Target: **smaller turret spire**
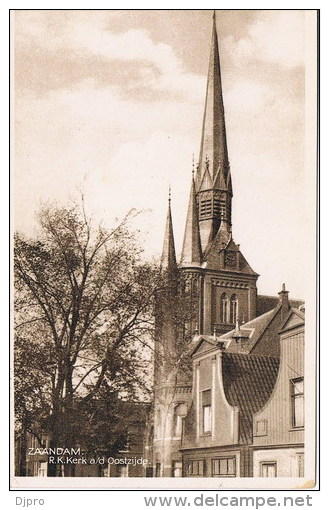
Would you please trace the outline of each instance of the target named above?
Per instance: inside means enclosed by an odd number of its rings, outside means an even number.
[[[171,271],[176,270],[177,266],[175,247],[173,229],[171,209],[171,189],[169,186],[168,199],[168,210],[164,241],[162,254],[161,261],[161,269]]]
[[[181,264],[184,266],[199,266],[202,261],[202,253],[200,235],[199,227],[197,206],[195,184],[193,175],[192,179],[190,195],[186,223],[181,260]]]

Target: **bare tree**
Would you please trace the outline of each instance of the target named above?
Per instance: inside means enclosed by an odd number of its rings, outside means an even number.
[[[140,249],[134,236],[127,227],[127,217],[110,232],[101,226],[94,227],[82,208],[76,206],[68,207],[43,207],[39,216],[41,232],[37,239],[26,239],[20,235],[15,235],[16,340],[18,347],[17,355],[15,392],[17,405],[22,411],[22,394],[28,390],[22,383],[22,365],[19,359],[26,358],[26,363],[30,364],[35,352],[40,351],[38,371],[43,382],[40,404],[45,411],[44,399],[46,394],[49,407],[47,426],[50,432],[50,442],[52,447],[60,446],[73,447],[79,439],[78,421],[94,414],[91,407],[94,402],[101,409],[100,398],[131,397],[141,394],[145,373],[150,370],[142,346],[148,345],[153,328],[153,302],[154,290],[157,285],[157,269],[152,265],[142,261]],[[56,465],[49,465],[48,476],[56,476]],[[31,380],[29,385],[35,394],[37,390],[36,381]],[[32,414],[26,423],[36,416]]]

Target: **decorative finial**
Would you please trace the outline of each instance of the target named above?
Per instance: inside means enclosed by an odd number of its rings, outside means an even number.
[[[214,340],[216,340],[217,334],[217,329],[215,325],[214,329],[214,333],[213,334]]]
[[[195,163],[194,152],[192,155],[192,179],[194,179],[195,167]]]
[[[286,290],[285,283],[283,283],[282,286],[282,291],[285,292]]]
[[[213,20],[216,21],[216,10],[214,10],[213,13]]]
[[[168,202],[171,203],[171,185],[169,185],[168,196]]]

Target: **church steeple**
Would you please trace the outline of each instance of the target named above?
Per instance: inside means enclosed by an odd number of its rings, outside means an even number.
[[[171,209],[171,193],[169,189],[168,208],[167,218],[166,225],[165,234],[163,248],[161,260],[161,269],[166,270],[170,272],[177,269],[177,265],[175,247],[173,229]]]
[[[211,46],[208,74],[207,86],[198,169],[196,177],[196,187],[199,215],[201,240],[203,252],[214,238],[219,228],[222,216],[227,223],[231,226],[231,207],[232,189],[226,137],[225,118],[222,90],[221,75],[215,12],[214,13]]]
[[[202,253],[200,236],[199,227],[197,206],[195,184],[193,174],[192,179],[190,195],[185,229],[181,259],[181,266],[200,266],[202,262]]]

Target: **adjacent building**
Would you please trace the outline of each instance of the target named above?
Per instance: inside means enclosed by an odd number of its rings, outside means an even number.
[[[262,477],[273,476],[281,477],[285,476],[296,477],[304,476],[304,359],[305,325],[304,307],[298,309],[292,308],[285,319],[279,332],[281,349],[280,358],[280,367],[275,387],[270,398],[262,408],[254,414],[253,421],[253,475]]]

